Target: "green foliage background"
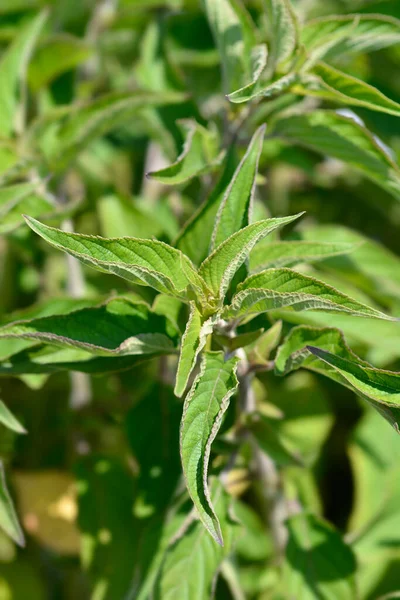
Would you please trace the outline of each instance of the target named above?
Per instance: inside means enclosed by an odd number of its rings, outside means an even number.
[[[400,319],[400,3],[396,0],[300,0],[294,1],[181,0],[0,0],[0,400],[1,499],[0,503],[0,600],[85,599],[99,600],[194,599],[241,600],[390,599],[400,590],[400,439],[396,430],[359,396],[364,393],[396,426],[399,412]],[[252,251],[248,267],[254,274],[264,269],[292,267],[329,285],[372,309],[366,318],[313,310],[300,313],[282,306],[240,324],[236,343],[222,330],[204,340],[207,350],[233,352],[243,345],[254,371],[253,390],[259,414],[255,422],[237,416],[238,396],[233,397],[211,451],[210,492],[216,513],[210,518],[201,489],[193,500],[211,521],[214,538],[225,538],[221,548],[196,519],[183,480],[178,438],[183,394],[191,376],[193,355],[183,356],[176,379],[178,348],[188,317],[195,346],[195,331],[215,309],[210,298],[200,307],[191,299],[190,317],[181,281],[194,276],[185,262],[174,273],[173,298],[165,282],[154,289],[139,285],[136,271],[125,279],[81,264],[47,244],[24,223],[22,213],[66,232],[163,241],[183,251],[198,267],[209,251],[248,223],[243,216],[254,194],[252,222],[306,212],[301,219],[273,232]],[[240,437],[247,426],[279,476],[274,491],[251,460],[251,443]],[[274,506],[285,510],[283,526],[290,540],[278,551],[270,516]],[[72,243],[32,220],[30,226],[54,245],[71,251]],[[316,347],[336,355],[307,352],[300,370],[293,370],[293,348]],[[351,382],[341,360],[355,361],[368,380]],[[223,196],[239,162],[247,157],[226,207]],[[243,265],[226,293],[229,301],[245,277]],[[235,392],[234,376],[228,372],[221,396]],[[378,398],[389,389],[395,405],[388,409]],[[373,319],[379,310],[395,320]],[[337,34],[341,26],[349,27],[345,37]],[[283,11],[272,26],[274,9]],[[207,354],[210,363],[223,355]]]

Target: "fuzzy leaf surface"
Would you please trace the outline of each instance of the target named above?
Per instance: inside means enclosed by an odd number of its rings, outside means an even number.
[[[256,244],[274,230],[297,219],[302,213],[297,215],[280,218],[267,219],[252,224],[242,229],[220,244],[203,262],[200,267],[199,273],[216,298],[222,299],[224,296],[235,273],[244,262]]]
[[[200,372],[187,395],[184,405],[180,433],[180,444],[182,465],[187,487],[200,519],[207,530],[218,544],[223,545],[222,533],[218,517],[212,504],[207,481],[208,469],[211,447],[220,427],[224,413],[228,407],[230,398],[236,390],[238,383],[236,376],[237,358],[231,358],[225,362],[223,352],[206,352],[203,356]]]
[[[139,285],[148,285],[161,292],[181,298],[186,298],[185,289],[192,283],[197,286],[202,284],[190,260],[179,251],[162,242],[137,238],[106,238],[65,232],[45,225],[30,217],[26,217],[26,221],[31,228],[51,245],[72,255],[82,262],[102,272],[112,273]]]
[[[233,298],[232,304],[225,309],[222,316],[227,319],[243,317],[285,307],[290,307],[295,310],[320,310],[350,313],[355,316],[373,317],[381,319],[397,320],[375,309],[369,307],[351,298],[332,287],[318,280],[287,268],[271,269],[251,276],[238,286],[238,291]]]

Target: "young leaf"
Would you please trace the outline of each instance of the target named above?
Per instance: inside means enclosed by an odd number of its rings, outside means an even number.
[[[289,0],[265,0],[266,9],[271,39],[270,59],[274,68],[292,56],[296,48],[298,41],[298,24],[296,16]]]
[[[25,429],[14,416],[5,404],[0,400],[0,422],[6,427],[14,432],[22,434],[27,433]]]
[[[297,597],[303,600],[313,600],[317,598],[325,600],[336,598],[343,600],[354,600],[357,596],[355,581],[356,561],[352,551],[342,539],[339,533],[335,531],[331,525],[313,515],[303,513],[289,518],[287,522],[289,536],[282,576],[283,591],[291,598]]]
[[[183,119],[180,123],[183,134],[186,139],[182,152],[175,162],[171,165],[160,170],[147,173],[148,177],[166,185],[175,185],[183,183],[210,170],[221,162],[221,157],[217,157],[218,147],[217,136],[215,131],[210,132],[202,126],[193,121]]]
[[[261,153],[265,129],[265,125],[262,125],[256,132],[253,137],[243,158],[235,172],[230,184],[227,189],[219,208],[217,215],[212,238],[211,249],[213,250],[233,234],[250,224],[253,203],[255,190],[259,159]]]
[[[2,57],[0,63],[0,87],[1,91],[0,100],[0,137],[10,137],[22,123],[17,123],[21,117],[20,111],[24,112],[25,108],[21,105],[22,99],[22,89],[25,85],[26,71],[34,46],[46,20],[46,12],[41,12],[21,29],[12,43]]]
[[[223,416],[229,404],[229,400],[237,388],[238,382],[236,376],[237,358],[232,358],[225,362],[223,352],[206,352],[203,356],[200,372],[187,395],[184,404],[180,434],[180,445],[183,470],[188,490],[202,522],[205,527],[218,544],[223,545],[222,534],[218,518],[212,505],[207,485],[208,468],[211,446],[219,430]]]
[[[212,597],[216,575],[224,558],[229,555],[234,541],[241,528],[230,516],[230,509],[231,499],[226,493],[220,483],[216,480],[211,482],[211,496],[221,527],[225,542],[224,547],[217,545],[209,536],[202,525],[197,521],[191,523],[185,533],[172,541],[165,554],[153,594],[154,600],[165,600],[175,598],[182,600],[204,600]]]
[[[0,328],[0,339],[27,339],[36,342],[44,342],[63,347],[80,348],[98,356],[154,354],[174,353],[174,346],[172,341],[166,334],[166,320],[161,316],[152,314],[144,304],[134,304],[122,298],[112,300],[102,306],[95,308],[86,308],[64,315],[58,315],[11,323]]]
[[[254,46],[251,55],[251,61],[252,65],[251,70],[252,75],[251,78],[251,82],[239,89],[225,96],[232,102],[238,103],[247,101],[257,96],[260,85],[260,77],[266,66],[268,53],[265,45]]]
[[[211,29],[221,58],[223,79],[223,87],[225,94],[239,89],[253,80],[254,74],[252,70],[252,51],[256,44],[255,36],[251,20],[247,12],[237,0],[220,0],[216,2],[212,0],[203,0]]]
[[[257,222],[250,225],[232,235],[215,249],[213,253],[209,255],[201,265],[199,269],[199,273],[206,283],[209,288],[217,299],[222,300],[235,273],[244,262],[256,244],[274,230],[297,219],[303,212],[297,215],[280,218],[272,218]]]
[[[299,241],[276,241],[278,242],[262,243],[255,247],[250,256],[250,272],[255,273],[268,269],[279,267],[292,267],[301,263],[307,263],[322,260],[330,257],[348,253],[357,248],[358,244],[336,242],[338,243],[311,242]]]
[[[352,315],[391,320],[395,319],[379,311],[369,307],[349,297],[330,286],[313,278],[287,268],[271,269],[251,276],[238,286],[238,291],[233,298],[231,305],[227,307],[222,314],[222,318],[229,319],[235,319],[264,312],[275,309],[286,307],[290,307],[295,310],[321,310],[352,313]]]
[[[17,518],[11,497],[6,484],[4,467],[2,461],[0,461],[0,527],[14,542],[23,547],[25,543],[24,535]]]
[[[191,302],[191,309],[190,314],[185,331],[181,340],[181,347],[174,392],[180,398],[185,390],[190,376],[196,364],[197,357],[205,345],[207,337],[212,331],[214,318],[203,321],[199,312],[195,304]]]
[[[203,285],[190,260],[179,251],[162,242],[144,239],[132,238],[106,238],[65,232],[45,225],[30,217],[25,217],[27,224],[49,244],[74,256],[84,263],[100,271],[115,274],[139,285],[148,285],[161,292],[184,299],[186,298],[186,290],[191,283],[197,288]]]
[[[301,32],[301,41],[304,45],[310,57],[317,60],[339,59],[346,55],[363,52],[370,52],[393,45],[399,44],[400,38],[400,21],[392,17],[380,14],[353,14],[351,15],[334,15],[315,19],[306,23]]]
[[[331,111],[316,110],[308,114],[290,116],[275,122],[274,133],[323,154],[343,161],[361,172],[367,177],[385,189],[398,199],[400,199],[400,171],[398,166],[377,142],[365,127],[355,122],[354,120]]]
[[[235,153],[235,149],[233,145],[228,151],[225,158],[223,171],[216,185],[208,198],[192,216],[185,225],[183,229],[176,240],[175,245],[198,265],[207,257],[211,242],[212,233],[218,208],[235,173],[236,166]]]
[[[400,116],[400,104],[390,99],[373,86],[366,83],[361,80],[336,69],[323,62],[319,62],[313,68],[310,75],[306,75],[299,84],[294,86],[293,92],[320,98],[330,101],[342,103],[347,106],[352,105],[368,108],[375,111],[382,112],[396,116]]]

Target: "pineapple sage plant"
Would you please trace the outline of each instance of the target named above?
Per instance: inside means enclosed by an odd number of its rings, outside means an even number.
[[[312,179],[322,163],[326,170],[317,176],[335,181],[336,173],[367,179],[390,206],[400,200],[400,174],[395,152],[367,127],[358,113],[400,116],[400,104],[353,74],[356,58],[400,43],[400,20],[377,13],[308,16],[307,3],[284,0],[203,0],[202,4],[161,2],[166,12],[154,12],[139,1],[145,27],[133,90],[120,69],[105,95],[100,84],[85,89],[86,96],[55,107],[44,92],[47,74],[35,53],[41,39],[51,36],[52,11],[26,17],[0,61],[2,165],[1,232],[23,252],[27,245],[44,251],[36,236],[69,256],[69,267],[91,278],[91,270],[112,275],[109,285],[80,297],[3,319],[0,330],[0,375],[18,377],[37,390],[49,374],[66,371],[91,374],[119,373],[133,387],[152,386],[150,395],[134,405],[127,419],[131,449],[138,470],[112,469],[106,459],[86,462],[85,486],[77,467],[78,524],[83,536],[83,565],[93,580],[93,599],[128,600],[205,600],[212,598],[291,600],[367,600],[392,559],[367,549],[396,533],[396,498],[366,458],[359,459],[363,448],[382,458],[382,474],[393,457],[399,457],[400,373],[383,368],[399,359],[400,260],[378,243],[356,233],[314,224],[320,215],[312,202],[308,211],[285,215],[287,203],[274,203],[272,164],[296,147],[295,161],[310,161]],[[185,141],[179,155],[158,169],[150,165],[143,184],[145,191],[170,189],[180,199],[171,214],[180,228],[170,237],[147,232],[150,222],[159,220],[157,196],[136,236],[103,236],[73,232],[71,217],[85,211],[79,203],[61,201],[71,174],[85,172],[82,156],[88,158],[89,147],[137,122],[157,144],[169,146],[172,131]],[[304,387],[298,369],[307,377],[332,380],[335,392],[342,386],[359,397],[369,420],[359,431],[357,497],[369,517],[345,535],[324,519],[315,481],[315,461],[329,429],[314,388]],[[165,43],[160,22],[169,19],[185,27],[185,11],[197,10],[210,35],[214,64],[222,68],[219,85],[205,83],[197,97],[176,66],[178,54]],[[2,474],[0,526],[21,545],[24,537]],[[79,56],[72,54],[68,69],[79,66],[87,80],[100,67],[81,46]],[[368,509],[367,499],[379,487],[390,499],[379,514]],[[2,403],[1,422],[18,434],[24,429]],[[116,65],[111,42],[102,49],[104,60]],[[99,504],[104,502],[105,521],[114,524],[102,530]],[[105,37],[113,29],[110,14],[101,27]],[[110,212],[102,231],[110,231],[116,213]],[[63,67],[50,63],[52,77]],[[378,534],[386,513],[386,534]],[[42,61],[51,59],[41,45]],[[323,9],[311,1],[311,12]]]

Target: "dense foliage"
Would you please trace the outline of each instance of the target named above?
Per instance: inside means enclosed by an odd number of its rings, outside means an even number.
[[[89,0],[1,0],[0,5],[0,411],[0,600],[84,599],[101,600],[373,600],[399,597],[400,541],[400,209],[400,4],[395,0]]]

